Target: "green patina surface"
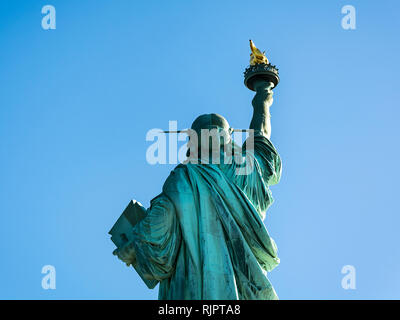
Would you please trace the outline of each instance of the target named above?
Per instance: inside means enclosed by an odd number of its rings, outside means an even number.
[[[154,198],[145,218],[134,226],[130,241],[116,252],[120,259],[133,265],[140,276],[153,286],[159,282],[159,299],[278,299],[277,295],[266,275],[279,264],[276,244],[270,236],[263,222],[268,208],[273,201],[269,186],[279,182],[281,173],[281,161],[278,153],[269,139],[270,133],[269,107],[272,103],[272,83],[264,80],[254,81],[254,87],[257,93],[253,100],[254,113],[250,128],[254,129],[254,149],[247,152],[247,160],[254,164],[249,174],[237,175],[237,163],[225,164],[190,163],[178,165],[172,172],[164,184],[161,194]]]

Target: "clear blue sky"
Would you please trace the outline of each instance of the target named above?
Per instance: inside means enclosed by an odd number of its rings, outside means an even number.
[[[275,91],[272,113],[272,140],[283,158],[283,176],[279,185],[272,187],[275,200],[265,222],[279,249],[281,264],[269,276],[281,299],[391,299],[400,297],[399,139],[399,56],[400,4],[396,1],[142,1],[59,1],[9,1],[0,2],[0,221],[1,229],[0,298],[69,299],[157,299],[157,290],[148,290],[133,269],[127,268],[111,254],[114,248],[107,233],[130,199],[137,199],[146,206],[158,194],[173,165],[149,165],[144,156],[150,143],[145,141],[146,132],[153,128],[168,128],[168,120],[177,120],[181,128],[187,128],[198,114],[213,112],[223,114],[234,128],[248,127],[252,113],[251,101],[253,93],[244,87],[242,73],[249,61],[248,39],[252,39],[280,69],[281,82]],[[41,29],[41,7],[50,3],[56,7],[57,30]],[[356,8],[357,30],[344,30],[341,26],[341,7],[348,3]],[[57,272],[57,290],[43,290],[41,268],[46,264],[54,265]],[[356,290],[343,290],[341,269],[345,264],[356,267]]]

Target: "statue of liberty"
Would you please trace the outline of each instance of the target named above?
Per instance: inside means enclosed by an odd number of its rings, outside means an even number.
[[[242,148],[239,153],[253,164],[245,174],[238,174],[236,169],[240,166],[236,160],[213,162],[203,150],[217,151],[224,160],[229,149],[224,147],[233,143],[229,138],[232,131],[226,119],[218,114],[207,114],[199,116],[192,124],[191,131],[202,137],[194,141],[189,141],[188,159],[195,160],[179,164],[171,173],[163,185],[161,194],[154,198],[140,221],[132,227],[127,241],[113,253],[128,265],[133,265],[135,269],[151,289],[159,282],[159,299],[222,299],[226,300],[259,299],[279,299],[266,274],[279,264],[275,242],[270,236],[263,222],[267,210],[273,201],[269,187],[279,182],[281,174],[281,159],[270,139],[271,135],[270,108],[273,102],[273,94],[272,89],[279,81],[276,68],[270,65],[264,54],[259,51],[251,41],[252,54],[250,67],[245,71],[245,82],[247,87],[256,92],[253,101],[253,116],[249,127],[253,133],[247,138],[252,140],[252,148]],[[227,137],[211,147],[208,139],[203,139],[202,132],[213,129]]]

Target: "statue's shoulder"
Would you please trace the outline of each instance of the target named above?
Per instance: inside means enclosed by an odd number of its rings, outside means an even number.
[[[179,165],[175,167],[166,180],[163,186],[163,191],[166,192],[191,192],[192,188],[191,189],[188,173],[188,169],[187,165],[181,164],[179,164]]]

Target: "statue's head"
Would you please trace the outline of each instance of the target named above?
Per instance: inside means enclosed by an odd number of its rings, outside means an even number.
[[[200,137],[201,130],[203,129],[207,129],[209,130],[214,129],[225,130],[229,133],[230,127],[228,121],[222,116],[218,114],[213,113],[209,114],[204,114],[197,117],[192,124],[191,129],[197,132]]]
[[[231,142],[231,129],[227,120],[221,115],[212,113],[213,114],[203,114],[196,118],[192,124],[191,129],[193,133],[197,136],[192,138],[192,134],[189,134],[189,149],[195,149],[199,150],[197,156],[204,156],[206,151],[211,156],[213,151],[219,153],[223,147]],[[189,150],[187,154],[189,157]]]

